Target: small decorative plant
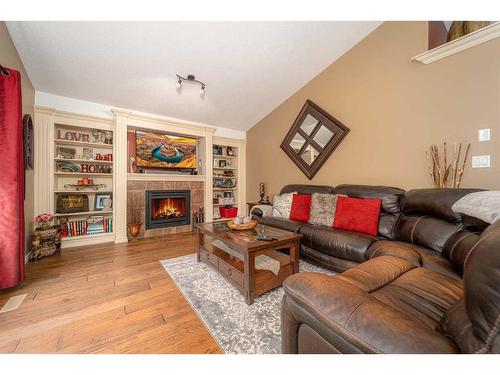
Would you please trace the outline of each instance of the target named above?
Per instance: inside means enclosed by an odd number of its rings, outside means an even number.
[[[54,224],[54,215],[46,213],[42,213],[35,217],[33,221],[37,227],[35,228],[41,230],[46,230],[51,228]]]

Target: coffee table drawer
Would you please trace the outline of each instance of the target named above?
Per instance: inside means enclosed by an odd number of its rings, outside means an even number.
[[[235,269],[223,261],[219,259],[219,270],[237,284],[242,287],[244,283],[243,279],[244,281],[243,273]]]
[[[207,257],[208,261],[216,267],[220,266],[219,265],[219,258],[213,254],[209,253],[207,253]]]
[[[213,264],[217,269],[219,260],[216,256],[206,251],[202,250],[200,252],[200,260],[205,262]]]

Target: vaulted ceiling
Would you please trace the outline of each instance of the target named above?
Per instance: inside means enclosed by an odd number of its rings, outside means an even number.
[[[248,129],[376,28],[381,22],[7,22],[7,27],[36,90],[83,100],[240,130]],[[184,75],[193,74],[207,85],[206,94],[202,97],[198,86],[184,84],[181,90],[176,87],[176,74]]]

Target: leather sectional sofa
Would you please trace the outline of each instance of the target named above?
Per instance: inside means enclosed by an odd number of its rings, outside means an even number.
[[[335,187],[304,185],[289,185],[282,188],[282,193],[295,191],[306,194],[316,192],[345,194],[352,197],[383,199],[378,237],[259,215],[259,210],[254,210],[254,216],[260,223],[302,233],[301,255],[304,259],[340,272],[333,276],[311,273],[299,273],[288,278],[284,284],[285,295],[282,304],[282,353],[500,353],[500,222],[490,225],[479,220],[455,214],[450,207],[461,197],[479,189],[419,189],[406,192],[393,187],[345,185]]]

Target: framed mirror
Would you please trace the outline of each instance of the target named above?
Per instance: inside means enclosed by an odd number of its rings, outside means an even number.
[[[308,99],[281,144],[281,147],[285,152],[310,180],[312,179],[350,130],[346,126]]]

